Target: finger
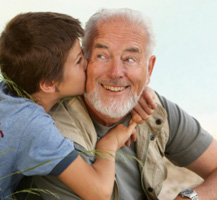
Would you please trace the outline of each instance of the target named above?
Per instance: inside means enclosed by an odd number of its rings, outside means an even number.
[[[131,134],[131,139],[134,143],[136,140],[136,135],[137,137],[136,130],[137,129],[134,129],[132,136]]]
[[[130,123],[128,127],[128,129],[130,132],[134,132],[132,131],[135,130],[137,124],[133,121],[130,121]]]
[[[138,117],[139,121],[139,123],[137,119],[137,121],[133,119],[135,118],[132,117],[129,123],[130,124],[133,122],[137,124],[140,124],[142,120],[142,123],[145,121],[143,120],[142,119],[139,115],[136,115],[140,117]]]
[[[142,112],[145,112],[150,115],[151,114],[154,112],[154,108],[153,110],[152,106],[150,106],[147,100],[148,99],[145,99],[141,98],[138,103],[138,107],[136,107],[137,109],[140,105],[141,107],[144,111]]]
[[[135,111],[137,115],[138,115],[144,120],[148,119],[149,115],[153,112],[151,110],[147,105],[145,108],[145,106],[141,104],[137,104],[134,108],[133,110]]]
[[[129,147],[132,141],[135,142],[136,140],[136,129],[134,129],[132,134],[130,138],[125,142],[125,145]]]
[[[140,99],[145,99],[146,103],[147,101],[148,106],[152,108],[153,109],[155,109],[157,106],[155,100],[156,94],[154,90],[152,90],[148,85],[143,92],[142,94],[142,98]]]
[[[132,118],[131,120],[138,124],[142,124],[144,121],[142,118],[136,111],[132,110],[131,112]]]
[[[126,141],[125,146],[129,147],[131,143],[131,139],[130,138]]]
[[[154,101],[155,97],[155,92],[153,96],[146,95],[145,97],[147,104],[151,109],[155,109],[157,106],[156,102]]]

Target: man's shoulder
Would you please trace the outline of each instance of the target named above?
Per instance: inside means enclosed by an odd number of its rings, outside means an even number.
[[[171,101],[168,100],[168,99],[161,95],[157,92],[155,90],[156,95],[155,98],[155,102],[161,105],[165,108],[166,111],[168,111],[166,108],[166,104]]]
[[[54,106],[49,113],[55,121],[63,121],[74,120],[82,118],[85,116],[89,116],[87,109],[87,108],[82,97],[83,96],[78,96],[63,100]]]
[[[55,106],[52,110],[51,115],[53,118],[58,129],[63,136],[70,139],[79,144],[87,149],[93,149],[93,145],[95,145],[96,137],[96,132],[93,123],[86,106],[82,97],[78,96],[63,102],[59,105]]]

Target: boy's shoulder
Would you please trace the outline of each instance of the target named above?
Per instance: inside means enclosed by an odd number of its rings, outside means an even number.
[[[52,120],[50,116],[46,113],[43,107],[37,104],[31,100],[23,98],[10,96],[11,95],[4,95],[7,96],[1,99],[0,100],[0,120],[1,126],[4,126],[11,129],[13,128],[16,130],[20,130],[25,127],[34,125],[35,124],[39,124],[47,119],[48,121]]]

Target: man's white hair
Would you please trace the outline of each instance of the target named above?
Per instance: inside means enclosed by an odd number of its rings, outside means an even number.
[[[97,35],[97,25],[100,23],[104,23],[108,21],[111,22],[112,20],[116,20],[117,18],[122,19],[133,26],[137,28],[144,28],[144,29],[146,33],[147,40],[146,41],[146,48],[145,46],[146,52],[146,59],[148,60],[151,55],[152,55],[155,44],[155,39],[154,34],[152,28],[152,24],[150,18],[144,15],[140,12],[132,9],[126,8],[123,8],[119,9],[102,9],[97,12],[93,15],[90,18],[87,22],[85,28],[85,32],[84,37],[82,43],[83,48],[85,57],[88,59],[91,57],[92,44],[94,40]]]

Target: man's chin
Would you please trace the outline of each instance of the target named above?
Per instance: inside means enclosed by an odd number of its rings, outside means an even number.
[[[105,116],[110,118],[117,119],[121,118],[127,115],[132,109],[136,104],[138,100],[138,97],[136,96],[126,99],[128,100],[118,99],[105,99],[103,102],[101,99],[96,93],[92,92],[88,93],[89,94],[85,93],[84,95],[85,97],[93,108],[98,112]]]

